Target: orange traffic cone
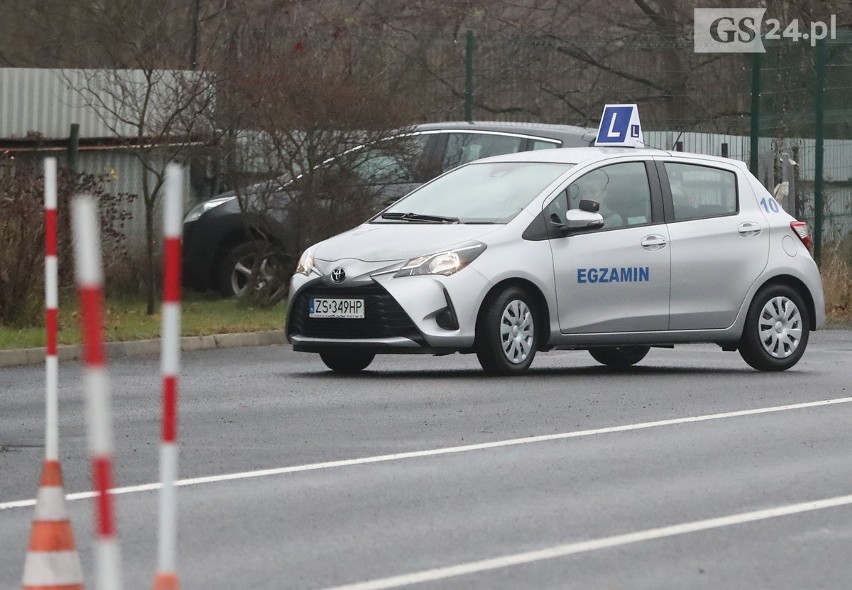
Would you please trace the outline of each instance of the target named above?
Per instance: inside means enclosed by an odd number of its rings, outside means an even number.
[[[22,585],[24,590],[84,590],[81,565],[75,543],[71,523],[66,512],[61,469],[60,462],[53,460],[45,460],[38,492],[30,541],[25,561]]]
[[[179,590],[180,586],[179,581],[176,575],[172,573],[156,573],[153,585],[153,590]]]

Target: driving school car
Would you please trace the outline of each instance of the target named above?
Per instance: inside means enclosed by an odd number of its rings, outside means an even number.
[[[296,351],[317,353],[331,370],[354,373],[367,367],[377,353],[475,353],[486,373],[508,375],[526,372],[538,351],[585,348],[599,362],[615,367],[633,366],[652,348],[705,341],[735,351],[752,367],[769,372],[793,367],[804,353],[810,332],[824,323],[824,300],[819,273],[810,253],[807,226],[786,213],[741,162],[718,157],[657,150],[589,147],[546,150],[486,158],[461,166],[421,187],[360,226],[312,246],[303,253],[291,282],[286,336]]]

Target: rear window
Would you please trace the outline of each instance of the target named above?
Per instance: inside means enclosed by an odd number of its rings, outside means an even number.
[[[530,145],[530,150],[536,150],[558,148],[561,146],[561,142],[542,140],[531,140]]]
[[[666,162],[665,167],[671,189],[675,221],[706,218],[736,214],[738,210],[736,173],[726,170],[700,165]]]
[[[445,171],[478,159],[493,156],[520,152],[525,138],[514,136],[491,134],[463,133],[450,133],[442,164]]]

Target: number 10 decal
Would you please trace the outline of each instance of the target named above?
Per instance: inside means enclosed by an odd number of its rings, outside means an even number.
[[[774,213],[780,213],[780,208],[777,202],[772,198],[761,198],[759,202],[763,210],[767,213],[771,212]]]

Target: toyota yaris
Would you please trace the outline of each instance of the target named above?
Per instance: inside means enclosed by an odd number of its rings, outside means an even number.
[[[793,367],[804,353],[810,332],[824,323],[824,299],[818,270],[810,254],[807,226],[788,215],[740,161],[694,154],[623,148],[565,148],[500,156],[472,162],[434,179],[356,228],[316,244],[303,253],[291,282],[286,336],[296,351],[318,353],[329,369],[354,373],[367,367],[377,353],[475,353],[486,373],[508,375],[526,372],[539,350],[584,349],[605,366],[624,367],[638,363],[652,347],[709,341],[739,354],[754,368],[773,372]]]

